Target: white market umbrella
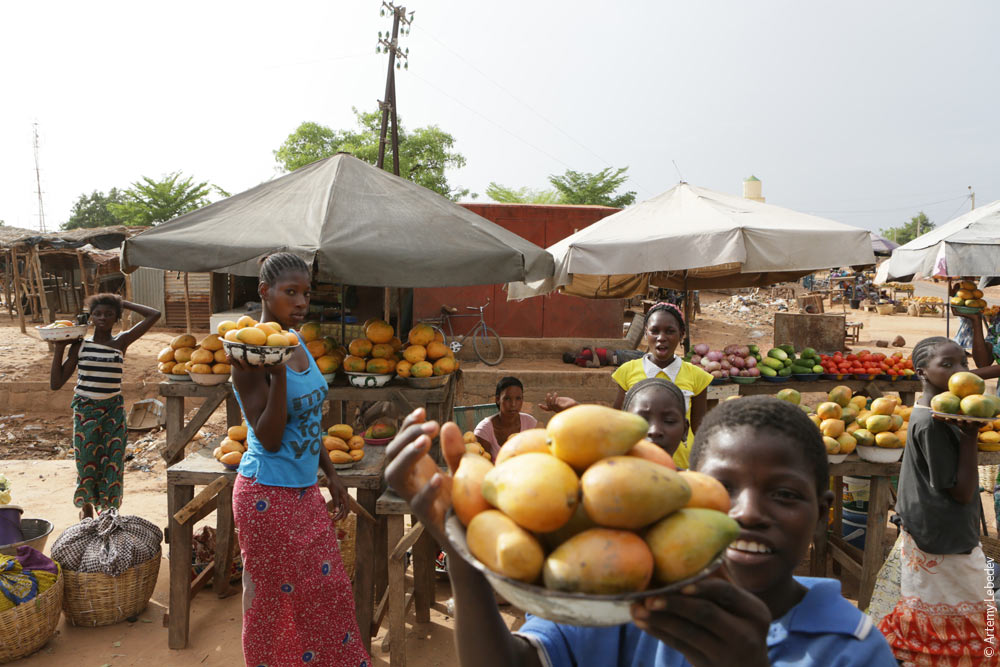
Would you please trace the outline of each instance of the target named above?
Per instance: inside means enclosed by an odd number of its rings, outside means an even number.
[[[667,192],[605,218],[547,248],[556,262],[552,278],[508,284],[508,300],[545,294],[558,289],[564,293],[595,298],[621,298],[645,292],[648,285],[693,289],[766,285],[795,279],[817,270],[843,266],[874,265],[871,232],[823,218],[698,187],[682,182]]]
[[[893,250],[891,258],[880,266],[875,279],[876,283],[912,280],[914,276],[984,276],[997,275],[1000,270],[1000,199],[990,204],[964,214],[928,232]]]

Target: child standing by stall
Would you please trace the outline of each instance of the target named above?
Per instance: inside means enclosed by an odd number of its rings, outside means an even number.
[[[991,596],[992,584],[988,582],[985,557],[980,545],[977,458],[977,424],[969,424],[958,427],[933,419],[930,408],[931,397],[948,390],[948,379],[956,372],[968,370],[965,351],[948,338],[934,337],[921,340],[913,350],[914,367],[923,384],[923,392],[911,415],[898,488],[896,510],[903,524],[898,544],[900,566],[899,599],[893,610],[878,623],[898,659],[905,665],[997,665],[996,645],[988,643],[987,604],[984,600]]]
[[[120,507],[123,493],[124,456],[126,445],[126,420],[121,390],[124,356],[129,346],[149,330],[160,317],[160,312],[153,308],[128,302],[112,292],[92,295],[86,302],[90,323],[95,326],[92,338],[55,342],[50,377],[50,388],[55,391],[62,387],[74,371],[78,371],[72,404],[73,414],[73,442],[77,472],[77,486],[73,499],[74,505],[81,508],[81,518],[94,517],[94,511]],[[113,329],[124,309],[143,315],[143,321],[114,336]],[[63,358],[67,345],[70,353]]]
[[[370,664],[358,631],[351,585],[342,564],[333,526],[317,483],[317,468],[325,473],[338,520],[348,514],[348,495],[322,445],[321,417],[328,386],[303,341],[284,365],[256,367],[231,357],[233,384],[248,426],[247,450],[241,461],[233,492],[233,509],[244,566],[244,587],[242,636],[244,659],[248,665],[318,664],[355,667]],[[301,324],[309,311],[311,271],[304,261],[292,253],[278,253],[268,256],[261,264],[259,290],[263,306],[261,322],[276,322],[289,331]]]
[[[682,390],[686,401],[685,415],[689,425],[688,435],[673,456],[676,463],[681,469],[688,468],[688,457],[694,437],[707,410],[707,389],[713,378],[709,373],[675,355],[676,349],[684,335],[686,326],[680,310],[672,304],[661,302],[651,307],[646,316],[646,339],[648,351],[642,358],[624,363],[612,375],[612,379],[619,385],[619,391],[613,407],[621,408],[627,391],[640,380],[657,377],[666,379],[675,384]]]

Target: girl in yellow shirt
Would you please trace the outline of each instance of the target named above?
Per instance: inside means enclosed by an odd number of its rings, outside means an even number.
[[[687,437],[674,454],[675,463],[682,469],[688,468],[688,457],[694,436],[707,410],[707,389],[713,378],[709,373],[675,355],[675,351],[685,332],[685,322],[679,309],[672,304],[660,302],[654,305],[647,313],[645,333],[648,352],[642,358],[624,363],[612,375],[612,379],[620,386],[614,405],[615,409],[621,409],[627,391],[638,382],[647,378],[659,377],[674,383],[684,394],[686,406],[686,416],[690,426]]]

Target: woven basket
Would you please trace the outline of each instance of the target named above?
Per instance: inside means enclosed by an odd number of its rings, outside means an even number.
[[[985,556],[994,561],[1000,561],[1000,539],[985,535],[980,537],[981,545]]]
[[[1000,470],[1000,466],[996,465],[983,465],[978,467],[979,482],[979,486],[987,492],[992,493],[997,480],[998,470]]]
[[[338,540],[341,558],[345,571],[349,579],[353,582],[355,569],[356,555],[356,534],[357,516],[352,513],[342,520],[334,525],[338,535]]]
[[[36,651],[45,645],[54,633],[60,617],[64,594],[65,576],[61,571],[56,583],[33,600],[0,613],[0,663],[5,663],[25,657]]]
[[[156,556],[137,566],[132,567],[116,577],[101,573],[86,573],[66,570],[66,592],[63,602],[63,608],[70,623],[79,626],[93,627],[114,624],[139,614],[145,609],[155,587],[161,561],[161,553],[159,549]]]

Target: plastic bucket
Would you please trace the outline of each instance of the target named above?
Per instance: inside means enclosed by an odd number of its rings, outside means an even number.
[[[869,504],[870,480],[868,477],[848,477],[846,475],[843,479],[843,507],[845,511],[850,511],[862,513],[867,513]]]
[[[0,545],[7,545],[17,543],[23,541],[24,537],[20,526],[21,522],[22,508],[18,506],[7,505],[5,506],[0,506]]]
[[[865,548],[865,538],[868,516],[867,512],[853,512],[845,509],[842,518],[842,535],[846,542],[862,550]]]

